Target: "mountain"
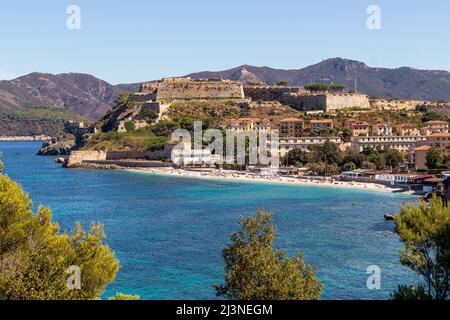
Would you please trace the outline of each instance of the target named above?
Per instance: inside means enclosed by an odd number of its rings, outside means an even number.
[[[187,76],[194,78],[222,78],[240,81],[244,83],[257,82],[272,84],[282,80],[288,80],[291,85],[299,85],[317,82],[331,76],[334,82],[345,84],[348,88],[353,89],[356,78],[358,91],[371,95],[388,98],[399,98],[423,100],[450,100],[450,72],[444,71],[420,70],[404,67],[394,69],[369,67],[363,62],[339,58],[332,58],[301,69],[284,70],[246,65],[223,71],[194,73]],[[115,98],[124,91],[133,92],[138,91],[140,84],[128,84],[112,85],[105,81],[88,74],[72,73],[58,74],[32,73],[10,81],[0,81],[0,114],[9,114],[21,109],[41,106],[62,108],[70,112],[95,120],[102,116],[113,106]]]
[[[135,91],[139,90],[139,84],[134,84],[112,85],[91,75],[76,73],[69,73],[56,75],[44,73],[32,73],[10,81],[0,81],[0,111],[3,113],[8,112],[12,112],[18,109],[39,106],[59,107],[77,114],[93,119],[97,119],[110,109],[114,102],[116,96],[122,92],[127,91]]]
[[[356,79],[358,91],[371,95],[388,98],[398,97],[407,99],[428,100],[450,100],[450,72],[434,70],[419,70],[407,67],[403,67],[394,69],[369,67],[363,62],[339,58],[332,58],[301,69],[293,70],[274,69],[267,67],[258,67],[246,65],[223,71],[194,73],[187,76],[194,78],[221,78],[249,82],[260,82],[272,84],[282,80],[287,80],[292,85],[300,85],[324,81],[325,78],[332,77],[334,82],[345,84],[349,89],[354,89]]]

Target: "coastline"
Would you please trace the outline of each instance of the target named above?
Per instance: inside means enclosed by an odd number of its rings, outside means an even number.
[[[36,136],[0,136],[0,141],[5,142],[18,142],[37,141],[45,141],[51,139],[51,137],[49,136],[42,135],[38,135]]]
[[[350,189],[364,191],[391,193],[396,193],[406,195],[415,195],[415,193],[411,191],[404,191],[398,188],[391,188],[384,185],[372,183],[338,181],[316,180],[310,178],[280,177],[265,177],[247,174],[239,174],[235,172],[205,171],[193,171],[162,167],[156,167],[154,168],[117,168],[117,169],[128,172],[141,173],[178,177],[199,179],[229,181],[253,183],[263,183],[319,187],[342,189]]]

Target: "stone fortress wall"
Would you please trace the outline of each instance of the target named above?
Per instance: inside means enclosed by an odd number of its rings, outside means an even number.
[[[302,111],[331,111],[344,108],[356,107],[365,108],[370,108],[369,100],[367,95],[356,93],[330,92],[324,92],[312,93],[301,87],[262,86],[249,86],[244,88],[245,95],[253,100],[266,101],[277,101],[281,103],[292,107]]]
[[[300,92],[300,87],[293,87],[271,86],[245,86],[244,91],[245,97],[258,101],[277,101],[281,102],[285,94],[296,93]]]
[[[244,92],[242,83],[236,81],[216,79],[203,79],[179,78],[166,78],[159,81],[146,83],[141,86],[141,92],[144,94],[148,94],[155,95],[155,101],[160,101],[178,99],[244,99]]]

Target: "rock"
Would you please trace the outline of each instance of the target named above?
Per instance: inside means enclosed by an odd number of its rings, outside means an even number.
[[[76,138],[72,135],[64,135],[58,137],[52,138],[44,142],[41,148],[38,152],[38,155],[69,155],[70,153],[76,145]]]

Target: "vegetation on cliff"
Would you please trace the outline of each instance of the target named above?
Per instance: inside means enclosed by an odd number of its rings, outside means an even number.
[[[22,109],[6,113],[0,113],[0,136],[26,136],[39,135],[56,136],[62,134],[64,131],[64,125],[69,121],[77,121],[81,122],[86,120],[85,118],[74,113],[60,108],[48,107],[32,107],[34,108]]]

